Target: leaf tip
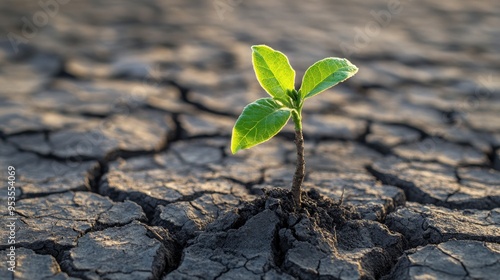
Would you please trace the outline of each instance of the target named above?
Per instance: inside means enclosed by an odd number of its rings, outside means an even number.
[[[261,44],[259,45],[252,45],[251,48],[253,52],[259,51],[258,50],[259,48],[266,47],[266,45]]]
[[[234,155],[235,154],[239,151],[242,150],[241,146],[241,142],[237,140],[238,136],[237,138],[236,123],[235,126],[233,129],[231,140],[231,145],[230,149],[232,154]]]
[[[237,153],[237,152],[241,150],[241,149],[240,147],[236,147],[232,145],[231,148],[231,152],[233,155]]]

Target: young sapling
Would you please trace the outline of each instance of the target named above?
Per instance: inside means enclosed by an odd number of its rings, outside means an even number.
[[[295,90],[295,72],[291,66],[288,59],[284,54],[265,45],[256,45],[251,47],[253,67],[260,84],[271,97],[259,99],[247,105],[237,120],[232,132],[231,149],[233,154],[243,149],[247,149],[271,139],[285,126],[291,117],[295,126],[295,142],[297,150],[297,161],[291,190],[295,204],[300,208],[301,202],[301,188],[305,173],[304,142],[302,128],[302,109],[305,100],[318,94],[353,76],[359,69],[346,59],[341,58],[329,57],[316,62],[305,71],[300,90]]]

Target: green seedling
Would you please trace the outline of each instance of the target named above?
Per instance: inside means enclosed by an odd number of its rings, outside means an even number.
[[[247,105],[237,120],[232,132],[231,149],[233,154],[243,149],[247,149],[271,139],[285,126],[291,117],[295,125],[295,140],[297,151],[297,162],[291,190],[296,205],[300,207],[301,203],[301,188],[304,178],[305,171],[304,142],[302,128],[302,110],[305,100],[318,94],[353,76],[359,69],[346,59],[331,57],[320,60],[307,69],[302,80],[301,88],[297,91],[295,87],[295,72],[291,66],[288,59],[284,54],[265,45],[252,46],[252,60],[255,73],[260,84],[271,97],[259,99]]]

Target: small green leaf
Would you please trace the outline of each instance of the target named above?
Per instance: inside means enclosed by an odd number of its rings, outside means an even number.
[[[326,58],[315,63],[310,67],[307,70],[304,75],[300,91],[303,98],[308,98],[318,94],[331,87],[351,77],[358,72],[358,68],[346,59],[329,57],[331,58]]]
[[[247,105],[238,119],[233,129],[231,143],[231,150],[233,154],[240,150],[249,148],[271,139],[275,135],[286,125],[291,115],[290,109],[284,107],[271,98],[263,98],[257,100],[254,102]]]
[[[295,73],[289,62],[287,57],[282,53],[271,48],[265,45],[252,46],[252,60],[255,73],[260,84],[267,92],[270,95],[278,99],[287,99],[286,91],[294,89]]]

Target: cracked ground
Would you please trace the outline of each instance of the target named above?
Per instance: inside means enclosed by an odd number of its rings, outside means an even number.
[[[499,1],[286,1],[177,1],[86,1],[81,0],[7,1],[0,2],[0,154],[1,180],[0,279],[496,279],[500,273],[500,25]],[[295,162],[293,126],[287,126],[275,139],[232,156],[229,147],[232,126],[245,105],[266,95],[255,78],[251,63],[251,44],[266,44],[287,54],[299,78],[313,62],[329,56],[346,57],[361,69],[355,77],[307,102],[304,108],[304,131],[306,147],[305,214],[288,212],[284,188],[290,188]],[[15,219],[16,273],[8,271],[8,215],[7,166],[16,167]]]

